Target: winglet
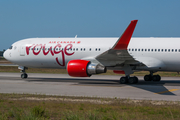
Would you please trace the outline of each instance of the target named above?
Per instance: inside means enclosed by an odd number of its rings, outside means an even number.
[[[136,25],[138,20],[132,20],[131,22],[124,32],[115,44],[112,49],[116,50],[120,50],[127,49],[127,47],[131,38]]]

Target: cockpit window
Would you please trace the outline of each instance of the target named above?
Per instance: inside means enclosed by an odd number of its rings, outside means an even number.
[[[14,46],[10,46],[9,49],[12,49],[13,47]]]

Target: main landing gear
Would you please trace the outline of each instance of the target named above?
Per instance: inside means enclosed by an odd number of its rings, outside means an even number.
[[[20,66],[17,68],[20,69],[22,73],[21,76],[22,79],[28,78],[28,76],[25,71],[25,70],[29,68],[21,66]]]
[[[134,84],[138,83],[138,78],[136,76],[132,77],[130,77],[129,75],[125,77],[121,77],[120,80],[120,84],[124,84],[129,83],[130,84]]]
[[[125,84],[129,83],[130,84],[134,84],[138,83],[138,78],[136,76],[132,77],[131,78],[128,74],[126,77],[121,77],[119,82],[121,83],[119,84]],[[160,81],[161,80],[161,76],[159,75],[153,75],[154,71],[153,73],[151,70],[149,75],[145,75],[144,78],[145,81]]]
[[[151,71],[149,75],[145,75],[144,78],[145,81],[160,81],[161,79],[160,75],[153,75],[153,71],[152,73]]]

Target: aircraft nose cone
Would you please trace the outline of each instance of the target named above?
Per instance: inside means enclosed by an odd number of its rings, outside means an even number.
[[[8,54],[8,50],[7,50],[3,53],[3,57],[8,60],[9,56]]]

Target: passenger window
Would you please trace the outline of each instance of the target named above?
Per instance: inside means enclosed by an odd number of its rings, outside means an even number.
[[[170,49],[168,49],[168,52],[170,52]]]
[[[177,52],[177,49],[175,49],[175,52]]]
[[[172,53],[174,50],[175,49],[172,49]]]
[[[144,50],[147,51],[147,49]]]
[[[160,50],[163,52],[163,49]]]
[[[82,47],[81,50],[82,52]]]
[[[137,49],[134,50],[137,51]]]
[[[153,49],[150,50],[153,51]]]
[[[158,49],[155,49],[155,53],[157,50]]]
[[[91,48],[88,50],[91,51]]]
[[[140,49],[137,50],[140,51]]]
[[[165,49],[165,53],[167,50],[168,49]]]
[[[85,47],[84,50],[85,52]]]
[[[143,52],[143,49],[142,50]]]
[[[160,52],[160,49],[157,50]]]
[[[78,51],[78,48],[76,48],[76,51]]]
[[[97,51],[97,47],[95,50]]]
[[[134,51],[134,49],[131,50]]]
[[[150,49],[147,50],[150,51]]]

